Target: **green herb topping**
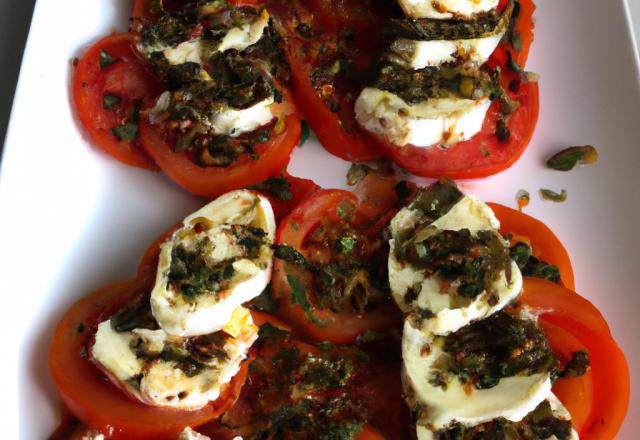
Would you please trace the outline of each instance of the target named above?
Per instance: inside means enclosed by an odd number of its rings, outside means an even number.
[[[597,159],[597,152],[595,148],[589,145],[585,146],[579,147],[571,147],[557,153],[548,160],[546,164],[550,168],[561,171],[568,171],[572,169],[577,165],[594,164]]]
[[[566,190],[562,189],[560,194],[558,194],[551,190],[545,189],[540,189],[539,192],[540,196],[543,200],[552,201],[557,203],[566,201],[567,195]]]
[[[546,337],[535,321],[505,312],[501,312],[490,317],[464,327],[446,336],[443,351],[448,355],[444,362],[444,372],[453,372],[461,383],[473,385],[477,389],[485,389],[495,387],[502,378],[550,372],[555,364],[555,358],[551,352]],[[442,385],[441,379],[435,377],[430,381],[437,386]]]
[[[181,293],[186,301],[193,301],[199,296],[204,294],[217,296],[231,287],[235,271],[233,263],[241,259],[255,259],[259,258],[261,247],[270,245],[265,233],[262,229],[237,225],[232,225],[225,229],[221,229],[220,233],[228,237],[228,242],[237,244],[238,252],[232,257],[221,260],[214,260],[211,256],[216,245],[206,234],[201,234],[192,229],[190,239],[179,241],[172,249],[170,269],[168,275],[168,288]]]
[[[572,426],[571,421],[555,416],[548,401],[545,400],[538,405],[535,410],[528,414],[522,421],[512,422],[502,417],[498,418],[486,423],[471,427],[456,423],[435,432],[433,436],[434,440],[455,440],[459,439],[472,440],[496,440],[511,439],[544,440],[554,437],[559,440],[570,440],[572,433]]]

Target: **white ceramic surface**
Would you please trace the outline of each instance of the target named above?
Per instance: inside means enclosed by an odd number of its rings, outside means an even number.
[[[2,297],[0,331],[4,336],[1,370],[4,381],[1,418],[4,438],[45,439],[56,428],[61,403],[48,373],[46,358],[54,326],[74,301],[99,287],[133,276],[139,258],[150,243],[176,221],[205,203],[206,199],[190,196],[161,174],[124,166],[97,147],[79,123],[68,92],[72,73],[70,59],[113,28],[125,31],[132,0],[68,0],[63,4],[50,0],[38,0],[23,62],[5,147],[0,184],[0,227],[2,238],[0,290]],[[617,438],[626,440],[640,437],[640,388],[637,381],[640,376],[640,299],[635,282],[640,236],[636,223],[640,213],[637,191],[640,181],[640,89],[636,51],[624,0],[538,0],[536,37],[526,69],[540,73],[541,103],[539,124],[529,148],[512,168],[490,180],[465,185],[463,189],[484,199],[515,207],[514,195],[520,188],[532,192],[532,202],[525,212],[545,222],[563,241],[574,263],[577,291],[592,301],[608,320],[614,337],[625,352],[633,375],[630,412]],[[312,140],[292,155],[291,174],[312,178],[323,187],[345,187],[345,175],[350,165],[329,155]],[[560,148],[586,144],[595,145],[600,156],[596,164],[566,173],[546,169],[543,162]],[[558,204],[542,201],[537,195],[538,188],[567,189],[568,201]]]

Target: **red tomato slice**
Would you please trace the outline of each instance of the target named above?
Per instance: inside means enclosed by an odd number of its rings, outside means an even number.
[[[166,88],[163,82],[155,76],[148,62],[136,51],[131,34],[122,33],[109,35],[93,45],[77,65],[73,84],[74,98],[81,121],[96,142],[114,157],[125,164],[153,170],[159,170],[152,158],[147,152],[140,136],[131,140],[124,140],[108,131],[119,125],[130,123],[135,124],[134,107],[139,106],[150,105]],[[101,70],[99,63],[101,50],[105,50],[115,62]],[[104,108],[104,98],[108,95],[120,97],[120,102],[107,109]]]
[[[507,127],[511,133],[507,142],[500,142],[495,135],[500,104],[495,102],[488,111],[482,131],[469,140],[454,145],[444,150],[438,147],[421,148],[410,145],[399,147],[386,142],[356,125],[353,105],[362,88],[353,83],[339,91],[340,113],[334,113],[315,89],[309,80],[321,57],[314,47],[314,41],[323,37],[311,36],[311,45],[291,36],[287,46],[287,57],[292,69],[292,79],[295,86],[294,98],[300,110],[324,147],[332,154],[345,160],[359,162],[381,157],[387,157],[403,168],[418,176],[436,178],[446,175],[455,179],[475,179],[495,174],[511,166],[521,155],[532,136],[538,118],[538,83],[520,83],[517,93],[509,92],[510,98],[520,100],[520,107],[509,116]],[[522,38],[522,50],[518,53],[512,48],[501,45],[488,63],[492,68],[500,64],[503,74],[501,81],[506,91],[512,79],[521,79],[519,75],[506,70],[506,50],[510,51],[514,60],[521,66],[525,64],[533,37],[533,21],[532,16],[535,6],[531,0],[522,0],[517,29]],[[359,50],[368,55],[359,60],[358,64],[364,67],[377,48],[375,37],[379,32],[368,33],[375,38]],[[330,21],[329,16],[332,7],[319,5],[311,1],[308,7],[311,12]],[[379,20],[378,29],[383,27],[385,20]],[[314,30],[316,22],[324,22],[314,16]],[[333,18],[333,23],[339,23],[338,19]]]
[[[399,208],[395,187],[398,182],[395,178],[369,173],[358,186],[356,194],[342,190],[326,190],[320,191],[307,198],[281,222],[276,235],[276,242],[294,247],[308,257],[308,253],[304,248],[305,240],[320,224],[325,217],[335,224],[342,222],[338,218],[337,205],[349,207],[355,210],[348,224],[365,235],[374,237],[382,233],[382,229]],[[401,323],[401,312],[391,300],[384,302],[377,308],[362,315],[347,311],[335,313],[327,309],[322,310],[314,308],[314,315],[322,320],[334,321],[324,328],[308,322],[301,306],[291,302],[291,289],[286,278],[288,274],[283,260],[275,259],[272,281],[274,295],[279,301],[279,307],[274,314],[293,327],[297,335],[312,342],[327,341],[337,344],[353,342],[358,336],[368,330],[379,331]],[[292,276],[308,282],[309,274],[305,271],[296,271]]]
[[[243,363],[240,371],[223,389],[220,398],[199,410],[179,410],[155,407],[132,400],[106,378],[95,365],[81,356],[91,331],[96,324],[106,319],[135,297],[148,294],[151,285],[148,281],[134,279],[110,285],[81,299],[66,314],[56,328],[49,354],[49,366],[53,380],[67,406],[83,423],[100,430],[114,439],[161,439],[174,440],[185,427],[199,425],[224,413],[237,399],[247,374],[248,361]]]
[[[354,91],[350,94],[353,101],[344,107],[342,116],[332,112],[329,107],[319,95],[309,80],[310,75],[315,67],[307,52],[302,49],[308,46],[297,38],[290,38],[286,47],[286,53],[292,72],[292,81],[295,92],[293,96],[297,107],[325,149],[335,156],[345,160],[359,162],[379,158],[383,156],[382,152],[366,131],[358,128],[355,122],[355,114],[353,110],[353,105],[362,88],[353,84]],[[346,129],[341,120],[341,116],[350,121],[346,124],[355,128]]]
[[[301,127],[299,120],[292,116],[286,116],[284,131],[266,142],[257,144],[253,149],[260,157],[256,161],[248,155],[241,155],[235,164],[225,167],[201,167],[193,163],[185,153],[174,153],[172,143],[176,140],[165,137],[162,127],[153,123],[146,117],[141,123],[142,135],[148,150],[154,158],[162,170],[174,181],[192,194],[210,197],[217,197],[230,191],[263,181],[272,176],[280,176],[282,169],[289,163],[289,155],[300,139]]]
[[[628,365],[625,356],[611,336],[606,322],[600,313],[590,302],[574,292],[548,281],[532,278],[525,278],[523,292],[518,299],[522,304],[529,307],[538,317],[541,326],[547,334],[552,350],[559,353],[567,361],[571,351],[587,348],[590,359],[591,371],[582,378],[562,378],[557,381],[553,390],[561,401],[566,405],[575,420],[575,425],[581,440],[612,440],[618,431],[627,412],[630,395],[630,381]]]
[[[289,189],[292,196],[291,200],[285,201],[279,199],[268,193],[263,194],[268,198],[271,203],[275,218],[277,223],[288,214],[305,198],[322,189],[311,180],[299,178],[291,175],[285,170],[282,175],[288,180],[291,185]]]
[[[493,211],[501,224],[500,231],[500,235],[513,235],[511,242],[512,245],[518,242],[524,242],[532,247],[532,252],[533,256],[549,264],[557,266],[560,271],[562,283],[565,287],[571,290],[575,290],[575,284],[573,271],[570,259],[566,250],[560,241],[556,236],[545,224],[534,218],[517,210],[501,205],[493,203],[486,203]]]
[[[481,132],[466,141],[460,142],[445,149],[437,147],[420,148],[409,144],[403,147],[397,147],[376,138],[380,145],[386,146],[385,155],[401,167],[418,176],[434,178],[439,178],[446,175],[454,179],[475,179],[489,176],[509,168],[520,157],[531,138],[537,121],[539,108],[538,97],[538,83],[521,83],[517,96],[508,91],[513,99],[520,101],[520,105],[509,117],[508,128],[511,134],[506,142],[500,142],[495,135],[499,110],[499,101],[494,101],[488,111]]]

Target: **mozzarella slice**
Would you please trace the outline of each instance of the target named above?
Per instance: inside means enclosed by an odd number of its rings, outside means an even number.
[[[197,409],[220,397],[220,387],[231,380],[238,370],[249,348],[257,338],[258,328],[254,325],[248,310],[239,306],[240,311],[233,314],[239,321],[231,324],[238,330],[236,338],[224,336],[223,354],[202,362],[204,366],[195,374],[188,374],[179,368],[180,361],[161,356],[164,350],[172,348],[187,355],[189,344],[187,339],[168,335],[162,330],[135,329],[130,332],[115,332],[111,327],[110,319],[99,324],[94,343],[90,350],[90,356],[115,384],[131,395],[144,403],[155,406],[185,409]]]
[[[498,417],[503,417],[512,421],[518,421],[535,409],[537,405],[549,396],[551,391],[551,382],[549,373],[534,374],[530,376],[502,378],[497,385],[491,388],[478,390],[471,386],[463,386],[454,373],[444,373],[443,380],[448,384],[445,388],[433,385],[429,382],[429,376],[439,371],[438,361],[444,353],[443,348],[445,337],[422,331],[412,325],[411,319],[407,319],[404,326],[402,344],[402,354],[404,362],[403,381],[413,398],[420,406],[426,408],[419,423],[435,430],[440,429],[448,425],[453,421],[472,426],[486,422]],[[426,352],[423,347],[430,347]]]
[[[445,98],[441,99],[430,99],[415,105],[410,105],[397,95],[371,87],[367,87],[362,91],[355,104],[355,113],[358,123],[371,132],[398,146],[403,146],[409,143],[417,147],[427,147],[438,144],[449,145],[469,139],[481,130],[486,114],[491,102],[486,96],[479,100]]]
[[[253,106],[246,109],[241,109],[225,108],[213,114],[210,118],[210,122],[212,126],[212,130],[215,134],[228,135],[232,137],[236,137],[243,133],[255,130],[257,128],[270,122],[273,117],[271,106],[274,102],[274,97],[270,96],[264,100],[259,102]]]
[[[457,330],[473,321],[482,319],[504,308],[510,301],[518,296],[522,288],[522,276],[515,262],[510,262],[511,279],[507,281],[506,271],[502,270],[492,285],[492,292],[499,300],[492,306],[489,301],[490,292],[485,290],[473,299],[470,305],[460,308],[453,307],[450,294],[452,290],[443,287],[445,283],[439,274],[427,277],[424,272],[403,261],[398,261],[395,254],[396,240],[390,239],[389,276],[392,295],[401,309],[406,313],[416,310],[429,310],[434,313],[435,317],[423,320],[421,326],[422,330],[441,335]],[[498,231],[501,225],[489,207],[475,196],[465,195],[450,211],[430,225],[440,231],[469,229],[472,235],[479,230],[487,230]],[[391,222],[391,230],[403,230],[411,228],[420,220],[420,212],[404,207]],[[418,285],[422,286],[420,292],[415,300],[408,302],[405,298],[409,290]]]
[[[270,17],[267,11],[263,10],[260,16],[257,17],[255,21],[240,28],[233,28],[228,31],[220,41],[218,46],[215,52],[223,52],[227,50],[233,49],[241,51],[256,43],[261,39],[268,24]],[[202,53],[205,47],[202,43],[202,39],[198,38],[187,41],[184,41],[173,47],[161,47],[157,49],[151,48],[142,48],[148,50],[162,50],[165,57],[170,64],[177,65],[187,62],[201,63]]]
[[[201,45],[201,40],[192,40],[190,41],[184,42],[173,48],[168,48],[163,52],[168,62],[173,65],[179,65],[188,62],[201,63],[200,53]]]
[[[481,38],[473,39],[417,41],[399,38],[394,41],[391,46],[391,50],[409,58],[409,64],[412,69],[422,69],[428,66],[436,66],[456,61],[459,56],[465,66],[478,67],[485,63],[496,48],[505,32],[502,32],[497,34]]]
[[[226,194],[185,219],[182,228],[175,232],[171,240],[162,245],[155,286],[151,295],[152,312],[162,330],[171,335],[192,336],[212,333],[221,330],[229,322],[236,307],[259,295],[270,280],[271,272],[272,252],[268,244],[273,242],[275,235],[275,219],[270,203],[265,197],[246,190],[238,190]],[[192,298],[175,289],[170,281],[172,274],[172,253],[178,246],[185,250],[194,249],[209,241],[201,253],[202,260],[211,265],[233,265],[233,275],[224,281],[228,286],[224,291],[205,290]],[[243,247],[234,238],[235,231],[250,227],[260,229],[265,232],[268,243],[261,245],[256,258],[245,258]]]
[[[554,416],[562,420],[570,420],[571,418],[567,410],[553,393],[550,393],[546,400],[550,406]],[[418,424],[416,427],[418,440],[436,440],[441,438],[434,433],[434,431],[427,426]],[[579,440],[578,432],[573,428],[572,429],[571,435],[567,440]],[[556,436],[552,436],[544,440],[558,440]]]
[[[220,43],[217,50],[219,52],[223,52],[230,49],[234,49],[240,51],[244,50],[248,47],[258,42],[264,33],[270,17],[265,8],[259,17],[255,21],[240,28],[233,28],[227,33]]]
[[[472,15],[490,11],[498,6],[499,0],[397,0],[407,17],[412,18],[428,18],[437,19],[466,18]]]

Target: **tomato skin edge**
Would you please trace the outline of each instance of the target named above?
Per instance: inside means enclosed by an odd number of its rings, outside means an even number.
[[[192,194],[214,198],[233,190],[261,182],[272,176],[279,177],[283,169],[289,162],[291,151],[299,142],[301,130],[300,120],[292,116],[286,116],[284,131],[266,142],[258,144],[255,148],[263,150],[256,161],[248,157],[240,158],[242,162],[228,167],[211,167],[203,168],[195,164],[183,153],[174,153],[161,132],[161,128],[146,118],[141,122],[142,135],[148,149],[162,170],[176,183]]]
[[[572,266],[569,255],[562,243],[549,227],[542,222],[520,211],[496,203],[489,202],[485,203],[490,207],[500,222],[500,235],[514,235],[516,239],[521,238],[526,238],[530,241],[526,244],[532,245],[532,250],[533,256],[549,264],[557,266],[560,271],[563,286],[571,290],[575,290],[575,280]],[[515,243],[511,241],[511,246]]]
[[[73,98],[80,120],[95,142],[117,160],[127,165],[156,171],[160,170],[146,150],[141,139],[137,138],[130,141],[120,140],[115,136],[99,127],[99,121],[108,114],[101,107],[100,96],[93,96],[98,92],[94,87],[100,87],[100,80],[103,74],[103,69],[96,70],[99,50],[106,47],[115,60],[120,60],[104,69],[104,76],[108,68],[125,68],[124,63],[133,66],[129,75],[134,79],[139,74],[141,80],[154,80],[148,85],[151,89],[159,92],[165,88],[164,84],[152,73],[151,68],[147,61],[137,52],[131,35],[127,33],[109,34],[94,44],[78,63],[76,67],[73,81]]]
[[[159,439],[174,440],[186,426],[196,426],[223,414],[238,397],[248,371],[248,361],[242,362],[240,370],[227,386],[223,386],[221,397],[200,409],[194,410],[181,410],[153,407],[131,399],[107,379],[99,369],[88,359],[82,357],[87,341],[98,322],[102,322],[130,300],[141,295],[147,296],[150,289],[149,281],[133,279],[106,286],[81,299],[69,309],[56,328],[48,357],[49,368],[55,385],[68,408],[84,423],[102,431],[112,439]]]

